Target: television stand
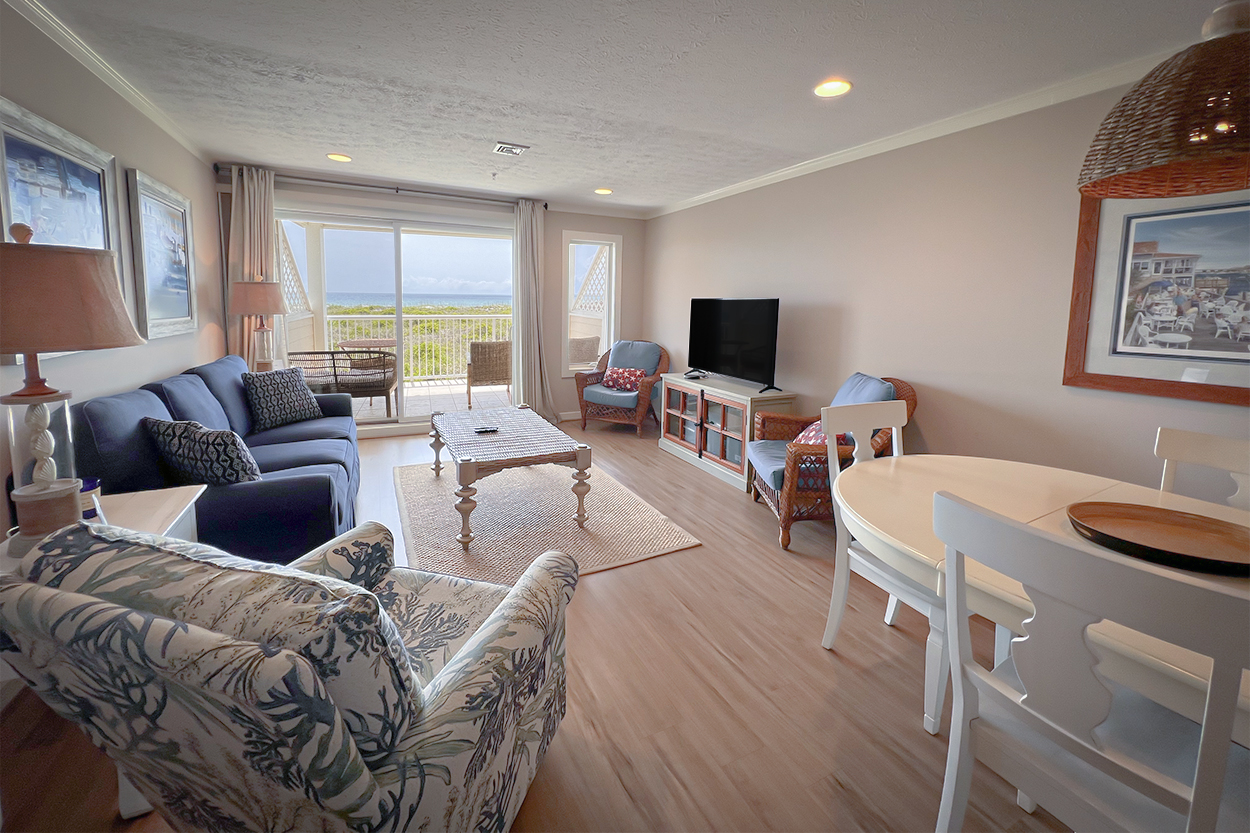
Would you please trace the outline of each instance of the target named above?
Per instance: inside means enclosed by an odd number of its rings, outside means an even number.
[[[769,385],[760,389],[759,393],[763,393],[767,392],[771,390],[781,392],[781,389],[773,385]]]
[[[721,377],[691,379],[680,373],[668,373],[661,376],[661,429],[660,448],[745,491],[750,483],[751,471],[746,456],[746,443],[750,441],[756,412],[762,410],[791,413],[798,395],[771,388],[776,392],[757,391],[753,385]]]

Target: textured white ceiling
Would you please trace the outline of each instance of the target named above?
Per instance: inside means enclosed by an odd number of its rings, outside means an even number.
[[[167,115],[209,158],[409,184],[538,197],[566,203],[651,211],[811,160],[1194,42],[1214,0],[712,0],[681,2],[658,0],[436,0],[42,0],[43,5]],[[843,99],[821,100],[810,89],[831,74],[849,78],[856,88]],[[533,146],[518,159],[490,153],[497,139]],[[327,151],[348,152],[355,160],[347,166],[325,159]],[[616,190],[608,199],[590,194],[598,186]]]

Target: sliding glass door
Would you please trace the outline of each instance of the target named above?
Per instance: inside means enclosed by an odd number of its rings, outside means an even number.
[[[287,316],[288,346],[294,364],[305,359],[300,352],[316,351],[318,360],[333,367],[342,388],[350,386],[352,376],[368,376],[388,362],[378,351],[392,354],[397,384],[389,397],[368,396],[369,388],[353,399],[357,421],[425,421],[432,412],[464,410],[472,400],[473,408],[502,407],[510,403],[510,377],[469,378],[469,361],[474,350],[499,356],[512,342],[512,240],[509,234],[484,230],[343,217],[313,217],[279,214],[279,247],[284,280],[299,282],[308,296],[308,326],[300,316]]]

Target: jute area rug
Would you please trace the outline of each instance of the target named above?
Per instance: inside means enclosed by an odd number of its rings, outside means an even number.
[[[395,467],[394,474],[409,567],[511,586],[538,555],[554,549],[575,557],[582,575],[701,545],[697,540],[602,470],[591,468],[585,505],[588,517],[584,530],[575,522],[576,498],[571,491],[573,468],[552,464],[508,469],[475,482],[477,505],[469,518],[474,536],[468,555],[456,540],[463,519],[455,508],[457,484],[454,465],[435,478],[429,464]]]

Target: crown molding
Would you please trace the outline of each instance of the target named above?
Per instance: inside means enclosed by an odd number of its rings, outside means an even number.
[[[170,118],[80,38],[38,0],[3,0],[7,4],[62,48],[87,69],[125,99],[133,106],[192,154],[206,164],[212,164],[202,149],[192,142]]]
[[[645,219],[652,219],[794,178],[951,134],[1120,86],[1137,82],[1158,64],[1175,54],[1182,47],[1170,51],[1129,61],[1079,77],[897,134],[823,156],[663,207],[647,214]]]
[[[646,220],[652,215],[647,209],[622,206],[605,206],[576,202],[560,202],[548,200],[548,210],[560,212],[624,219]]]

